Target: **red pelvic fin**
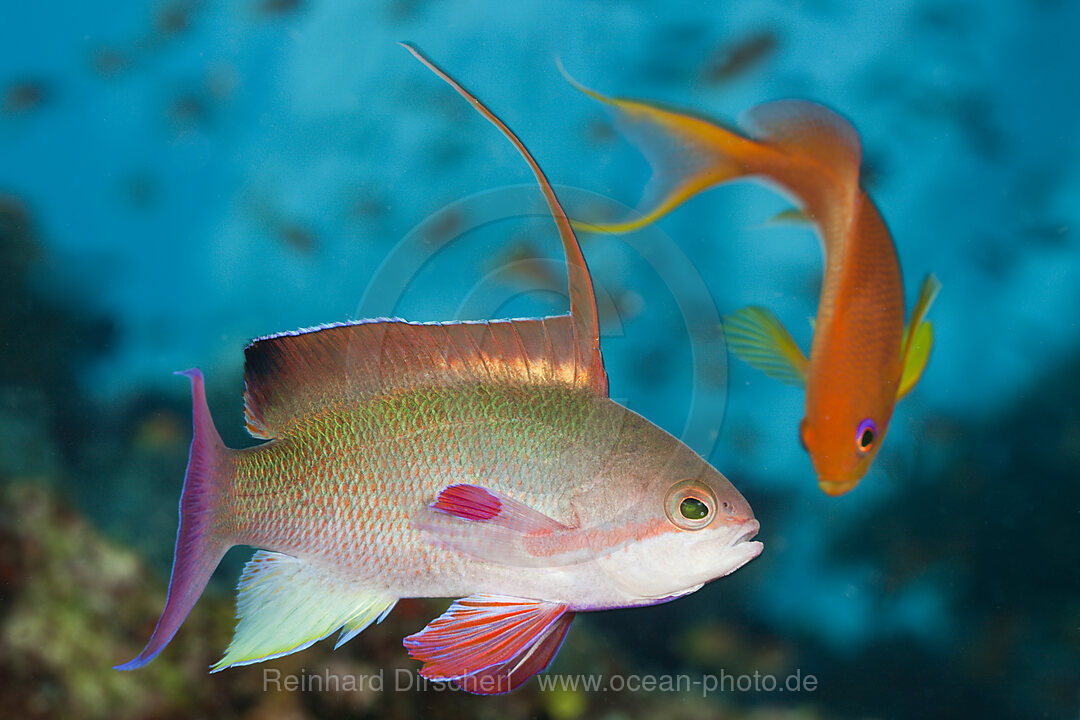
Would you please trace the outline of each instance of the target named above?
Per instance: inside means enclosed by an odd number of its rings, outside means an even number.
[[[447,611],[420,632],[405,638],[404,643],[411,657],[423,661],[421,675],[431,680],[452,681],[467,691],[480,694],[501,694],[517,688],[534,675],[546,669],[560,648],[574,615],[564,605],[495,595],[477,595],[455,601]]]

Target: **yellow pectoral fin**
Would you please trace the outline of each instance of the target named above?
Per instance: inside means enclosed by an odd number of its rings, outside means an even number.
[[[902,398],[913,388],[920,378],[927,364],[933,341],[933,332],[931,324],[923,320],[941,288],[941,283],[931,274],[926,276],[921,284],[917,302],[905,331],[902,346],[903,371],[897,397]]]
[[[928,274],[923,280],[920,286],[918,298],[906,327],[902,346],[904,357],[908,354],[908,346],[911,330],[918,327],[923,321],[942,287],[940,281],[932,274]]]
[[[927,364],[933,342],[933,331],[931,322],[922,322],[910,339],[904,361],[902,375],[898,391],[897,398],[902,398],[913,388],[920,378]]]
[[[725,336],[732,352],[741,359],[770,377],[795,386],[805,386],[808,361],[787,330],[772,312],[764,308],[753,306],[738,310],[724,319]]]

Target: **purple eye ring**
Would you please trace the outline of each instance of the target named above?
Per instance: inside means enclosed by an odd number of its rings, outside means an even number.
[[[862,421],[857,428],[856,437],[856,448],[860,455],[866,455],[872,450],[876,441],[878,433],[875,422],[870,417]]]

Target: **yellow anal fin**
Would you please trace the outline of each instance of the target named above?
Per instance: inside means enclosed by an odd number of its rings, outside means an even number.
[[[903,370],[897,395],[898,399],[904,397],[917,383],[926,367],[933,342],[933,331],[931,323],[924,320],[930,307],[941,289],[941,284],[933,274],[926,276],[921,284],[918,299],[905,331],[902,347]]]
[[[736,356],[770,377],[795,386],[805,386],[809,361],[773,312],[761,307],[751,306],[738,310],[724,319],[725,336],[729,346]]]
[[[347,641],[373,622],[380,621],[396,603],[396,599],[336,577],[327,570],[287,555],[259,550],[245,566],[238,587],[237,612],[238,622],[233,639],[224,657],[212,667],[212,673],[236,665],[246,665],[299,651],[339,630],[341,635],[338,645]]]

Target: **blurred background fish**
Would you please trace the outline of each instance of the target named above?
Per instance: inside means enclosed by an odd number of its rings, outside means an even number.
[[[613,108],[653,165],[652,196],[636,218],[606,224],[586,220],[575,223],[585,231],[623,234],[652,224],[695,195],[723,183],[744,178],[763,179],[794,195],[801,207],[780,212],[775,219],[801,221],[814,225],[822,241],[825,270],[809,358],[774,313],[760,306],[743,307],[725,318],[726,338],[733,353],[766,375],[806,390],[806,411],[799,425],[799,441],[812,458],[820,488],[833,497],[850,491],[866,473],[883,444],[896,402],[910,392],[924,372],[933,342],[932,324],[925,317],[941,286],[932,274],[923,281],[910,319],[905,326],[903,283],[895,245],[879,211],[861,184],[862,148],[857,132],[843,117],[821,105],[802,100],[782,100],[755,106],[743,115],[747,132],[734,131],[690,114],[639,101],[607,97],[580,84],[562,70],[569,83],[583,93]]]

